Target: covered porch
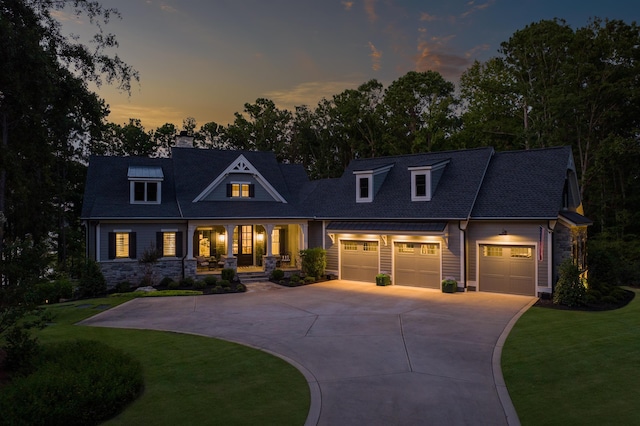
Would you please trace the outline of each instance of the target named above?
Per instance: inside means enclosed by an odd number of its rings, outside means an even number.
[[[217,221],[193,221],[188,224],[187,243],[188,252],[185,261],[185,268],[192,271],[194,275],[214,274],[219,273],[225,268],[235,269],[239,272],[262,272],[269,274],[276,268],[285,269],[299,269],[300,265],[299,252],[307,247],[307,241],[308,227],[307,222],[275,221],[255,222],[245,221],[232,223]]]

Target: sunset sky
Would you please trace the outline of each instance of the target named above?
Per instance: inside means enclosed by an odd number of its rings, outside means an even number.
[[[263,97],[273,100],[279,108],[293,110],[294,106],[304,104],[315,107],[319,101],[375,78],[386,86],[409,71],[436,70],[454,84],[475,59],[482,61],[496,55],[501,42],[507,41],[516,30],[543,19],[563,18],[574,28],[585,26],[592,16],[640,22],[640,9],[635,1],[623,0],[596,1],[586,0],[482,0],[476,1],[402,0],[102,0],[103,6],[117,8],[122,15],[122,20],[113,19],[106,28],[117,36],[121,46],[114,52],[140,72],[140,84],[134,86],[130,96],[104,86],[96,92],[110,105],[111,113],[107,121],[124,124],[131,118],[139,118],[148,131],[169,122],[180,128],[185,117],[195,117],[198,126],[211,121],[226,125],[234,119],[233,112],[242,112],[244,104]],[[83,36],[88,26],[86,22],[61,12],[57,14],[65,29]]]

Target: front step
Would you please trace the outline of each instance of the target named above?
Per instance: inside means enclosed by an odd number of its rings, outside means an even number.
[[[264,282],[269,281],[269,277],[262,271],[257,272],[238,272],[237,275],[241,283],[245,284],[259,282]]]

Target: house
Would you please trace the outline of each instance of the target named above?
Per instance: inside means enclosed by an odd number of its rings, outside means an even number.
[[[299,250],[321,246],[327,250],[327,272],[346,280],[374,282],[377,273],[389,273],[394,284],[439,289],[443,278],[454,278],[461,289],[515,294],[534,295],[551,292],[559,263],[568,256],[583,264],[586,228],[591,222],[583,216],[574,162],[570,147],[501,152],[486,148],[353,160],[340,178],[310,181],[301,165],[279,164],[271,152],[213,150],[179,147],[173,149],[170,158],[92,157],[89,164],[82,217],[87,229],[87,256],[99,262],[110,286],[124,280],[134,281],[142,276],[137,260],[149,249],[161,250],[162,257],[157,265],[157,275],[178,278],[210,273],[210,269],[256,267],[268,274],[277,267],[295,270],[300,266]]]

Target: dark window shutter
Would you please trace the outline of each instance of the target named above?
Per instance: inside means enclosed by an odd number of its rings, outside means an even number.
[[[255,197],[255,185],[253,184],[249,184],[249,197],[251,198]]]
[[[286,242],[286,230],[284,229],[280,229],[280,255],[282,255],[285,253],[286,249],[285,240]]]
[[[230,198],[231,196],[232,198],[232,184],[228,183],[226,187],[227,191],[227,195],[226,196]]]
[[[183,232],[176,232],[176,257],[182,257],[183,255]]]
[[[158,250],[161,255],[164,255],[163,244],[163,232],[156,232],[156,250]]]
[[[136,252],[136,233],[134,232],[130,232],[129,235],[129,258],[134,259],[138,258],[137,257]]]
[[[115,259],[116,257],[116,234],[113,232],[109,232],[108,235],[108,258],[111,259]]]

